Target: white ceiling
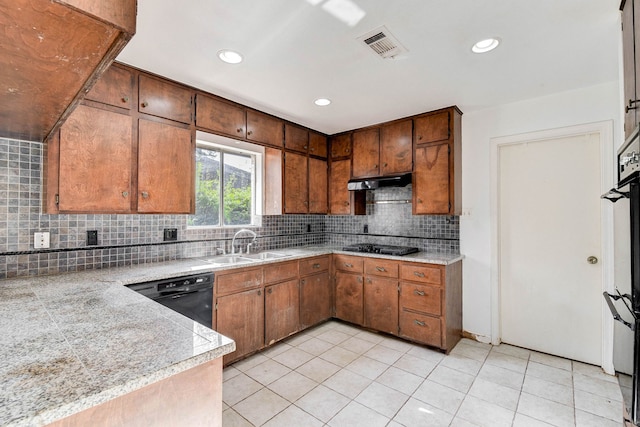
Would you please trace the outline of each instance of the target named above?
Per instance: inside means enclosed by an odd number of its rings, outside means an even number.
[[[329,134],[373,124],[453,105],[466,112],[567,90],[618,80],[619,0],[351,0],[367,13],[355,26],[349,26],[325,11],[322,6],[327,1],[297,0],[138,0],[138,32],[119,56],[120,61],[210,92]],[[409,51],[395,59],[380,59],[358,41],[357,37],[384,24]],[[483,55],[473,54],[470,49],[474,42],[492,36],[499,36],[503,42],[496,50]],[[223,64],[215,55],[223,47],[240,51],[246,60],[238,65]],[[328,107],[315,107],[313,99],[326,96],[334,102]]]

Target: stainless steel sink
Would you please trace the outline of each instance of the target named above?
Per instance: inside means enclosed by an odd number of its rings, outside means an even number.
[[[274,259],[283,258],[291,256],[286,254],[270,252],[260,252],[262,253],[249,254],[245,254],[241,256],[245,258],[250,258],[256,260],[263,260]]]
[[[232,255],[230,256],[219,256],[205,259],[205,261],[216,264],[229,264],[248,263],[256,261],[250,258],[246,258],[241,256],[236,256]]]

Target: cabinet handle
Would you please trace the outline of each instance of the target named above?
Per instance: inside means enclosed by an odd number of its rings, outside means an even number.
[[[306,206],[308,206],[308,201],[304,201],[303,204]]]
[[[346,153],[350,153],[350,148],[346,148],[345,151]]]
[[[420,134],[418,137],[418,140],[422,140],[423,138],[422,134],[421,136]]]
[[[149,193],[145,191],[143,191],[142,190],[141,195],[143,199],[147,199],[149,197]]]
[[[273,288],[269,288],[267,292],[269,293],[267,294],[271,294],[273,290],[271,289]]]
[[[418,277],[423,278],[425,277],[425,274],[421,272],[416,271],[415,270],[413,274]]]
[[[344,204],[345,206],[349,206],[349,202],[347,201],[345,201]]]
[[[367,283],[371,284],[372,282],[373,281],[369,278],[367,278]]]
[[[248,135],[252,135],[253,132],[252,131],[248,131],[247,134]]]
[[[426,325],[425,322],[420,321],[416,319],[414,319],[414,322],[416,325],[424,327]]]
[[[425,296],[425,292],[424,291],[414,290],[414,294],[420,296]]]
[[[308,146],[306,145],[302,147],[304,148],[303,149],[307,150],[308,148]]]
[[[301,282],[302,285],[305,285],[306,284],[306,280],[304,279],[302,279]]]
[[[237,133],[241,133],[242,132],[242,128],[238,128],[236,129]]]
[[[321,267],[322,266],[318,263],[314,263],[316,264],[313,264],[312,268],[315,269],[317,269]]]
[[[257,292],[260,297],[262,294],[261,290],[257,290],[259,291]]]
[[[353,266],[353,264],[349,263],[344,263],[344,266],[348,268],[352,268]]]
[[[419,198],[417,199],[418,203],[422,203],[422,199]]]
[[[363,280],[362,277],[358,277],[358,283],[362,283]]]
[[[123,98],[121,99],[123,103],[125,103],[129,102],[129,98],[127,96],[123,96],[125,97],[121,97]]]
[[[128,191],[123,191],[122,193],[122,197],[124,198],[128,197],[129,194]]]
[[[380,272],[384,272],[387,270],[383,267],[381,267],[377,266],[376,269],[376,270]]]
[[[313,152],[315,151],[315,148],[311,147],[313,148],[310,148],[310,151]],[[305,147],[306,149],[306,146]]]
[[[378,166],[376,163],[373,167],[373,169],[377,169],[378,167]]]
[[[384,163],[383,166],[384,167],[386,168],[388,165],[387,163]]]
[[[148,107],[149,103],[146,101],[145,101],[141,103],[141,106],[144,108]]]

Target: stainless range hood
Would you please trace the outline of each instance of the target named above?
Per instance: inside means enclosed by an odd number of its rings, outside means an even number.
[[[391,176],[377,177],[353,179],[348,181],[348,190],[352,191],[367,190],[373,190],[384,187],[404,187],[412,183],[412,173],[406,173],[406,174]]]

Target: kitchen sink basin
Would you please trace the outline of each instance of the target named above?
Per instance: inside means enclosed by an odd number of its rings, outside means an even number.
[[[290,255],[278,253],[270,252],[263,252],[259,253],[251,254],[246,254],[242,255],[242,257],[249,258],[256,260],[264,260],[273,259],[284,258],[290,256]]]
[[[254,262],[255,259],[248,258],[241,256],[216,256],[218,257],[208,258],[205,261],[216,264],[228,264],[247,263]]]

